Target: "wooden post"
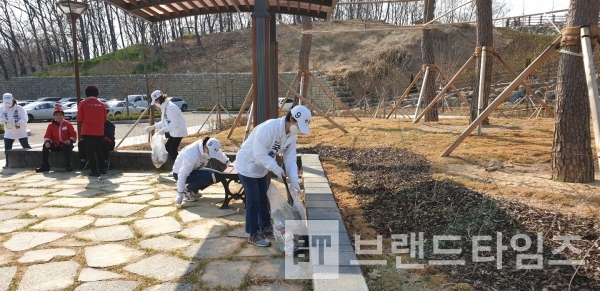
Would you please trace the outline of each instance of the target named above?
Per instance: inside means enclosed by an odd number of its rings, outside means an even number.
[[[425,71],[422,84],[421,91],[419,95],[419,98],[416,106],[414,118],[413,122],[414,124],[414,121],[418,115],[419,109],[424,93],[425,86],[429,75],[429,65],[427,65]]]
[[[481,59],[480,76],[478,92],[478,115],[482,115],[481,114],[485,108],[483,102],[484,104],[484,98],[485,86],[484,88],[485,82],[485,69],[487,53],[486,46],[482,46],[481,55]],[[479,124],[477,132],[477,135],[480,136],[482,128],[481,124]]]
[[[252,123],[252,119],[254,107],[254,103],[252,102],[250,106],[247,123],[246,125],[244,137],[242,143],[247,139],[249,133],[250,127]]]
[[[599,122],[600,118],[600,106],[598,98],[598,87],[596,79],[596,75],[593,58],[593,51],[591,45],[589,27],[583,26],[580,30],[581,35],[583,59],[588,91],[588,95],[590,103],[591,115],[596,148],[596,153],[599,165],[600,165],[600,126]]]
[[[535,60],[514,80],[508,85],[505,89],[469,126],[459,137],[456,141],[451,144],[441,155],[443,157],[447,157],[474,129],[476,127],[500,104],[509,96],[515,86],[520,83],[548,59],[558,48],[562,37],[559,37]]]
[[[278,115],[280,114],[282,110],[285,105],[287,100],[289,99],[290,92],[289,90],[286,94],[282,106],[281,104],[278,111]],[[293,88],[299,79],[299,72],[295,77],[291,85],[292,89]]]
[[[241,107],[237,117],[236,118],[229,133],[227,137],[227,139],[231,139],[232,134],[240,120],[246,107],[248,102],[253,98],[253,85],[251,85],[251,86],[246,97],[245,98],[244,102]],[[253,118],[251,114],[249,118]]]
[[[309,107],[320,115],[326,119],[335,126],[341,130],[345,133],[349,132],[330,118],[323,112],[310,103],[302,96],[296,92],[284,82],[280,79],[279,78],[279,82],[297,97],[301,99],[305,104],[303,104]]]
[[[454,76],[446,85],[442,90],[433,100],[421,113],[413,122],[414,123],[418,122],[426,113],[427,112],[432,109],[435,104],[445,93],[464,72],[468,67],[475,59],[475,55],[472,55],[467,61],[459,70]]]
[[[131,128],[121,140],[115,147],[116,150],[121,144],[128,136],[131,132],[137,125],[144,115],[148,110],[148,109],[152,106],[148,105],[136,121]]]
[[[468,101],[454,85],[455,84],[451,84],[450,87],[453,91],[454,90],[462,102],[468,107],[470,107],[470,105]],[[450,82],[443,72],[436,65],[436,69],[440,74],[446,83],[446,84],[450,83]]]
[[[309,75],[322,89],[331,99],[335,101],[347,111],[358,121],[360,121],[360,119],[351,111],[349,109],[340,99],[336,96],[320,81],[314,76],[314,75],[310,74]]]
[[[424,74],[425,70],[422,68],[417,75],[413,80],[405,91],[401,96],[390,112],[386,118],[387,120],[391,116],[392,112],[394,112],[401,103],[408,95],[409,94],[412,87],[416,84],[420,77]]]

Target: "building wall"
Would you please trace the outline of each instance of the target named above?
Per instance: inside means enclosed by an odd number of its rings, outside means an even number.
[[[171,96],[181,97],[186,100],[190,109],[198,107],[212,108],[218,101],[220,96],[222,106],[228,107],[232,99],[234,107],[239,107],[243,102],[252,83],[252,77],[250,73],[222,74],[217,75],[209,73],[205,74],[163,74],[149,75],[148,80],[142,75],[80,76],[81,96],[85,96],[84,89],[87,84],[95,84],[99,86],[100,92],[100,98],[109,99],[122,99],[131,94],[144,94],[158,89]],[[32,100],[42,97],[76,97],[74,77],[19,77],[0,84],[0,93],[11,92],[17,100]],[[307,96],[321,108],[328,108],[332,102],[325,92],[321,89],[317,83],[311,81]],[[280,78],[290,85],[296,75],[295,71],[286,73],[280,73]],[[333,86],[329,85],[324,76],[315,73],[319,80],[328,86],[331,91],[335,92]],[[284,97],[287,91],[284,87],[279,85],[279,97]],[[149,86],[146,91],[146,82]]]

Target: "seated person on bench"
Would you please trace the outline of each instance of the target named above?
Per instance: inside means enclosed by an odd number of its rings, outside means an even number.
[[[77,134],[74,128],[70,122],[64,119],[64,112],[62,106],[56,103],[53,114],[54,118],[48,126],[44,138],[44,143],[42,149],[42,164],[36,170],[36,172],[47,172],[51,169],[48,160],[50,151],[62,151],[64,154],[64,164],[66,172],[71,172],[72,170],[70,163],[70,157],[74,146],[73,145],[77,139]]]
[[[228,158],[221,150],[221,144],[217,139],[206,137],[202,140],[199,140],[187,146],[180,152],[175,161],[173,167],[173,176],[177,183],[177,190],[178,194],[175,200],[176,204],[182,204],[183,201],[190,202],[197,201],[196,196],[201,197],[199,190],[203,190],[211,185],[220,181],[220,173],[214,169],[207,168],[212,158],[230,167],[231,163]]]
[[[104,153],[106,170],[108,170],[110,165],[110,161],[108,158],[108,152],[114,150],[115,146],[115,125],[111,121],[107,119],[104,124],[104,136],[101,143],[101,148]],[[80,169],[83,170],[87,168],[89,162],[87,159],[84,140],[80,140],[78,143],[78,150],[80,161]],[[108,109],[107,112],[108,115]]]

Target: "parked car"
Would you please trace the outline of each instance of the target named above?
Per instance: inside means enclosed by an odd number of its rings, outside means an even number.
[[[288,98],[286,101],[286,103],[282,109],[282,110],[287,111],[289,111],[292,107],[293,103],[293,99]],[[283,103],[283,102],[285,98],[278,98],[278,108],[280,108]]]
[[[125,113],[125,101],[111,100],[105,103],[109,111],[108,115],[119,115]],[[138,106],[138,107],[134,106],[134,104],[130,102],[128,106],[129,109],[129,113],[140,113],[144,111],[145,107]]]
[[[58,101],[56,102],[61,104],[65,103],[70,102],[75,102],[76,104],[77,100],[77,97],[69,97],[65,98],[62,98]],[[85,100],[86,99],[85,97],[81,97],[81,101]]]
[[[187,102],[183,99],[179,97],[172,97],[168,99],[181,109],[182,113],[183,112],[187,111],[188,106]]]
[[[49,120],[53,119],[53,113],[56,102],[32,102],[34,103],[27,104],[23,107],[28,114],[29,122],[36,120]]]
[[[75,120],[77,115],[77,109],[78,107],[76,103],[68,109],[65,109],[64,112],[64,118],[67,120]]]
[[[63,98],[59,97],[42,97],[37,99],[36,100],[36,101],[41,102],[57,102]]]
[[[31,100],[22,100],[24,101],[19,101],[16,103],[20,106],[24,106],[31,103],[35,102],[37,101]],[[4,106],[4,104],[1,105]]]
[[[72,107],[77,105],[77,103],[75,102],[63,102],[65,103],[61,103],[61,105],[63,108],[64,109],[68,109]]]
[[[134,106],[139,107],[144,107],[144,109],[148,106],[148,102],[146,96],[146,94],[139,94],[137,95],[128,95],[127,97],[127,101],[134,104]]]

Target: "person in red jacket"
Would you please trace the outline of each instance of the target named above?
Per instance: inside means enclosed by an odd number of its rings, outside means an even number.
[[[95,85],[88,85],[85,89],[85,93],[87,98],[78,105],[77,122],[82,124],[80,133],[85,144],[86,155],[89,162],[90,170],[89,176],[97,177],[101,174],[105,174],[108,166],[108,157],[105,157],[102,148],[102,140],[104,136],[104,124],[107,118],[106,111],[106,106],[101,102],[97,98],[99,94],[99,88]]]
[[[64,119],[64,112],[62,106],[56,103],[53,114],[54,119],[48,126],[44,138],[44,144],[42,150],[42,164],[36,170],[36,172],[46,172],[50,170],[50,166],[48,160],[50,151],[60,151],[64,152],[65,172],[71,172],[72,168],[70,163],[70,159],[74,144],[77,140],[77,134],[72,124],[68,121]]]

